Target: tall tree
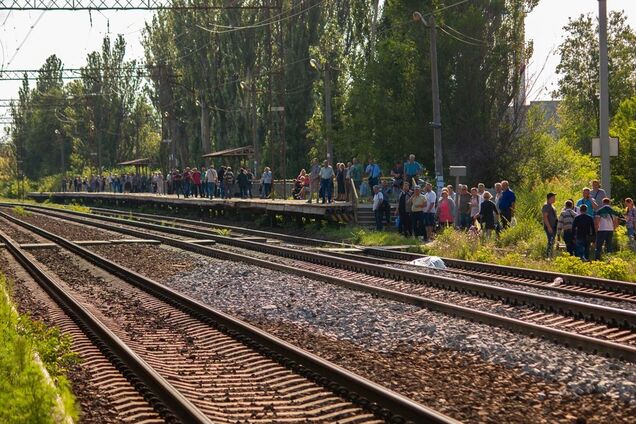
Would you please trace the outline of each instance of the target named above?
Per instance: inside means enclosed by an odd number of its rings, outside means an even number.
[[[599,127],[599,58],[598,25],[595,18],[588,14],[570,20],[564,28],[567,34],[558,51],[561,57],[557,72],[560,76],[558,88],[553,95],[562,99],[560,114],[561,122],[561,135],[584,152],[590,152],[591,138],[598,135]],[[609,16],[608,27],[610,116],[614,116],[619,106],[623,101],[636,95],[636,33],[627,23],[625,13],[612,11]]]

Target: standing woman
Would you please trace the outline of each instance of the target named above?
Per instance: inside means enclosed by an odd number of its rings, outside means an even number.
[[[480,209],[480,196],[476,187],[472,187],[471,190],[470,207],[471,225],[475,225],[475,223],[479,215]]]
[[[345,184],[346,172],[344,163],[337,163],[337,172],[336,176],[338,188],[337,186],[337,195],[336,200],[341,201],[345,200]]]
[[[450,199],[448,190],[445,187],[442,191],[437,210],[437,218],[439,223],[441,227],[451,227],[453,226],[456,209],[455,203],[451,197]]]

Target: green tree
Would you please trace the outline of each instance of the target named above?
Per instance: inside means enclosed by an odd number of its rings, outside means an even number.
[[[565,39],[558,49],[561,59],[557,69],[560,79],[554,95],[562,99],[559,113],[561,122],[559,130],[562,136],[584,152],[591,152],[591,138],[598,136],[599,120],[599,96],[598,92],[599,76],[599,56],[598,25],[592,15],[582,15],[575,19],[571,19],[564,28],[567,34]],[[612,11],[609,16],[608,27],[610,117],[614,115],[623,101],[636,95],[636,33],[627,23],[625,13]]]
[[[612,135],[618,137],[620,141],[619,152],[619,156],[611,159],[612,183],[612,189],[614,197],[621,200],[627,197],[636,197],[636,193],[634,189],[634,183],[636,180],[636,96],[623,101],[619,106],[617,111],[614,116],[612,122],[611,131]]]

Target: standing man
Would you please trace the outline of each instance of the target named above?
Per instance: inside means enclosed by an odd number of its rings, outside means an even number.
[[[502,188],[502,192],[501,197],[499,201],[499,206],[500,212],[502,219],[502,226],[504,229],[508,227],[512,220],[514,214],[514,210],[516,199],[514,192],[509,188],[509,182],[505,180],[501,182]]]
[[[595,210],[603,206],[602,204],[603,200],[607,197],[605,190],[601,188],[600,182],[598,180],[594,180],[591,182],[592,188],[590,196],[594,201],[596,205],[593,210]]]
[[[200,197],[204,198],[203,197],[207,198],[209,197],[208,190],[207,177],[206,179],[207,173],[205,166],[201,167],[200,176],[201,184]]]
[[[207,193],[209,198],[212,199],[216,196],[216,184],[218,176],[216,170],[211,166],[207,169],[205,177],[207,188]]]
[[[194,167],[191,174],[193,189],[193,197],[202,197],[201,186],[201,172],[195,167]]]
[[[552,255],[553,247],[556,235],[557,225],[557,217],[555,209],[553,205],[556,199],[556,194],[551,192],[547,194],[547,201],[544,205],[542,209],[543,223],[547,238],[547,245],[545,254],[546,258],[550,258]]]
[[[231,168],[232,167],[227,166],[223,175],[224,198],[228,199],[232,197],[232,188],[235,181],[235,178]]]
[[[178,169],[175,168],[172,173],[172,177],[173,191],[177,196],[178,199],[179,197],[180,192],[182,192],[182,182],[183,176],[179,173]]]
[[[374,214],[376,226],[376,230],[381,231],[383,230],[383,209],[384,197],[381,190],[379,185],[374,185],[373,188],[373,194],[374,192],[372,208]],[[323,201],[324,204],[324,198]]]
[[[588,261],[590,257],[589,255],[590,241],[595,234],[594,219],[587,214],[587,205],[584,204],[580,206],[580,214],[576,216],[573,222],[572,227],[576,249],[576,256],[584,261]]]
[[[413,228],[413,232],[416,238],[419,237],[420,241],[425,241],[425,234],[426,236],[424,217],[424,210],[426,206],[426,197],[421,193],[421,189],[419,185],[414,185],[414,193],[410,200],[411,204],[412,220]]]
[[[410,198],[412,193],[410,191],[410,186],[408,182],[404,182],[399,196],[397,212],[399,218],[399,222],[398,229],[399,233],[409,238],[412,234],[411,214],[410,205]]]
[[[582,198],[578,200],[576,205],[581,211],[581,206],[584,205],[586,206],[586,212],[590,217],[594,218],[594,212],[597,207],[597,203],[592,199],[591,195],[591,191],[588,187],[584,187],[582,191]]]
[[[273,175],[271,170],[269,167],[265,167],[263,172],[261,176],[262,189],[261,194],[261,198],[269,198],[271,192],[273,181]]]
[[[328,203],[332,203],[333,185],[334,172],[332,167],[328,164],[327,160],[323,160],[323,165],[320,169],[319,176],[320,174],[320,196],[322,200],[322,204],[326,203],[325,202],[325,197],[328,201]]]
[[[363,172],[363,166],[358,161],[355,157],[352,159],[352,163],[350,172],[351,178],[355,184],[356,190],[359,196],[360,186],[362,182]]]
[[[405,162],[403,167],[406,177],[406,181],[411,185],[414,180],[417,185],[417,178],[422,172],[424,168],[419,162],[415,161],[415,155],[410,153],[408,161]]]
[[[218,183],[219,187],[219,193],[221,199],[225,198],[224,177],[226,167],[222,166],[220,166],[217,172]]]
[[[368,177],[368,182],[370,187],[374,187],[374,186],[379,184],[380,177],[381,175],[381,171],[380,166],[376,163],[374,159],[369,159],[369,163],[365,170]]]
[[[312,203],[313,195],[316,194],[316,202],[318,202],[320,197],[320,170],[321,168],[318,162],[318,158],[313,158],[311,166],[309,176],[309,198],[307,203]]]
[[[435,226],[435,222],[436,208],[437,198],[436,194],[432,189],[432,183],[426,183],[425,187],[425,191],[424,195],[426,199],[426,207],[424,213],[424,220],[426,232],[426,237],[430,242],[433,238],[433,230]]]
[[[460,191],[458,195],[459,221],[458,226],[462,229],[466,230],[470,227],[471,223],[471,204],[470,206],[472,196],[468,191],[467,185],[460,185]]]
[[[595,213],[596,245],[595,256],[595,260],[601,260],[603,248],[604,243],[605,244],[607,253],[613,252],[613,247],[612,243],[614,231],[618,224],[618,214],[611,208],[610,199],[606,197],[602,201],[602,206]]]

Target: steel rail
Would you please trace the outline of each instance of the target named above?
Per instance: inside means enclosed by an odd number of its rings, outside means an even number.
[[[442,258],[447,265],[453,268],[476,271],[486,272],[506,276],[513,276],[531,279],[541,281],[553,281],[557,278],[562,278],[564,283],[600,290],[619,292],[636,295],[636,284],[624,281],[607,279],[569,274],[563,274],[554,272],[524,268],[517,268],[508,266],[477,262],[448,258]],[[393,250],[370,247],[363,247],[362,250],[367,253],[378,256],[408,261],[420,258],[427,256],[410,252],[398,252]]]
[[[468,271],[487,272],[506,277],[518,277],[547,282],[552,282],[556,278],[562,278],[564,283],[589,288],[636,295],[636,284],[624,281],[605,279],[594,277],[565,274],[547,271],[470,261],[442,257],[443,262],[450,267]],[[240,233],[304,244],[323,246],[330,245],[337,247],[343,247],[342,243],[312,238],[308,238],[227,225],[159,215],[136,212],[127,212],[102,208],[90,208],[99,215],[106,214],[113,216],[132,213],[134,217],[138,217],[150,220],[160,221],[164,217],[187,225],[198,226],[204,225],[212,228],[226,229]],[[408,261],[428,256],[427,255],[379,248],[360,246],[344,243],[348,247],[357,248],[370,255]],[[45,209],[52,209],[39,206]]]
[[[81,219],[76,218],[78,222],[107,229],[104,225],[104,221],[199,239],[212,239],[218,243],[304,261],[338,268],[370,275],[423,284],[438,288],[478,295],[492,299],[496,299],[512,305],[527,305],[546,311],[602,323],[621,328],[636,330],[636,312],[568,299],[559,298],[489,285],[484,283],[474,282],[449,277],[430,274],[423,274],[411,271],[323,254],[276,246],[223,236],[210,232],[195,231],[174,227],[166,227],[154,224],[105,216],[98,216],[73,211],[72,215],[85,217]],[[48,215],[68,220],[68,214],[47,210]]]
[[[559,344],[596,354],[601,353],[632,362],[636,362],[636,348],[622,344],[616,343],[557,329],[542,325],[477,310],[465,307],[392,290],[352,281],[347,279],[316,272],[305,270],[236,253],[194,244],[179,240],[161,236],[166,240],[166,244],[178,247],[193,252],[221,259],[238,261],[269,269],[290,273],[313,279],[372,294],[393,300],[425,308],[474,322],[496,326],[533,337],[537,336]],[[80,220],[77,221],[112,231],[121,231],[127,233],[134,230],[105,223]],[[154,234],[142,233],[147,237],[153,237]],[[63,218],[69,218],[63,215],[59,216]]]
[[[469,271],[490,273],[505,277],[517,277],[546,282],[552,282],[556,278],[562,278],[564,283],[587,288],[636,295],[636,284],[624,281],[599,278],[524,268],[515,267],[441,257],[447,266],[454,268]],[[188,225],[197,226],[204,225],[208,227],[231,230],[240,233],[287,241],[307,245],[330,245],[336,247],[348,247],[360,249],[365,253],[374,256],[409,261],[428,256],[423,254],[373,247],[362,246],[312,238],[308,238],[227,225],[168,216],[102,208],[90,208],[98,215],[107,213],[113,215],[132,214],[136,217],[159,221],[165,218]],[[49,210],[54,209],[39,205],[34,207]],[[583,295],[584,291],[577,294]]]
[[[90,208],[97,215],[107,214],[110,216],[119,216],[132,213],[135,218],[142,218],[145,220],[160,221],[164,218],[191,226],[200,226],[203,224],[208,227],[233,231],[244,234],[302,244],[305,245],[314,245],[321,246],[327,244],[342,246],[342,244],[334,242],[306,237],[297,236],[260,230],[246,228],[223,224],[212,223],[204,221],[199,221],[183,218],[135,212],[112,210],[104,208]]]
[[[49,232],[5,213],[0,211],[0,216],[37,234],[56,243],[100,268],[181,309],[194,317],[214,326],[227,334],[300,374],[318,383],[383,418],[398,423],[406,421],[417,423],[458,423],[457,421],[438,412],[417,403],[395,392],[282,340],[258,328],[187,296],[102,257],[62,237]],[[212,248],[193,245],[199,250],[204,251]],[[145,233],[147,238],[155,235]]]
[[[134,380],[130,374],[131,372],[143,385],[135,384],[137,389],[153,397],[155,401],[153,406],[165,417],[167,410],[175,418],[184,423],[213,423],[204,414],[132,350],[89,311],[73,298],[71,294],[56,282],[54,278],[45,271],[34,261],[27,256],[23,249],[7,235],[0,231],[0,238],[10,253],[51,297],[78,325],[86,334],[115,365],[129,381]]]
[[[518,281],[510,281],[509,278],[514,276],[505,276],[498,274],[490,274],[486,275],[478,274],[474,274],[479,270],[471,271],[452,267],[440,271],[464,275],[474,278],[524,286],[545,290],[557,292],[575,296],[595,298],[600,299],[617,302],[623,302],[636,303],[636,297],[624,293],[614,292],[611,294],[583,291],[581,286],[569,285],[580,289],[569,288],[567,284],[562,283],[558,286],[554,286],[543,284],[538,280]],[[376,256],[344,252],[325,252],[331,255],[338,256],[363,262],[376,263],[387,265],[396,265],[395,260],[402,260],[400,259],[388,259]],[[403,265],[409,265],[408,262],[401,261]],[[425,255],[420,256],[425,258]]]

